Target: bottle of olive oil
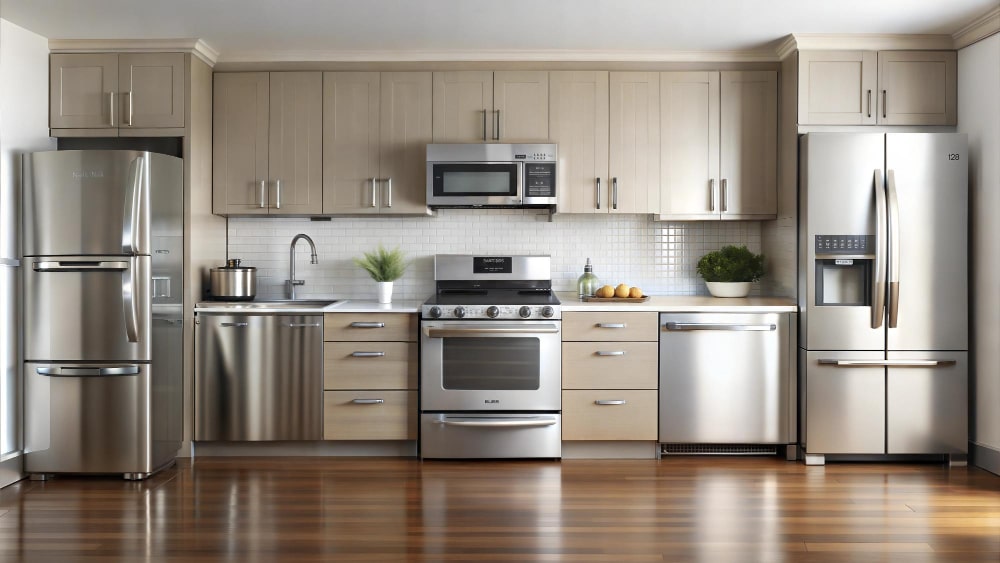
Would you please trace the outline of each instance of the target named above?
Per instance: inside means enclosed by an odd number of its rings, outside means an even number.
[[[600,286],[599,278],[593,273],[593,269],[590,258],[587,258],[583,274],[577,279],[578,293],[578,297],[581,299],[593,296],[595,292]]]

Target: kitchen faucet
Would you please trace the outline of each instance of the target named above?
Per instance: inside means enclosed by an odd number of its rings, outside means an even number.
[[[310,264],[318,264],[318,258],[315,244],[308,235],[301,233],[294,236],[290,244],[289,259],[289,278],[286,282],[286,293],[288,298],[292,300],[296,299],[296,286],[304,285],[305,281],[295,279],[295,251],[296,243],[301,239],[305,239],[311,247],[311,255]]]

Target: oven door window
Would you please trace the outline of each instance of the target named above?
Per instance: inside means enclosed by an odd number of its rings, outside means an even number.
[[[455,163],[453,164],[433,164],[433,196],[517,196],[517,163]]]
[[[502,390],[538,390],[540,382],[540,340],[534,337],[476,338],[450,337],[442,341],[442,386],[447,390],[497,391]]]

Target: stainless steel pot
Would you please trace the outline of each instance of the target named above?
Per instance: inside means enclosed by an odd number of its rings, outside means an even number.
[[[209,298],[215,300],[238,301],[246,301],[254,299],[256,292],[256,267],[240,267],[240,259],[229,259],[224,267],[210,268],[209,293]]]

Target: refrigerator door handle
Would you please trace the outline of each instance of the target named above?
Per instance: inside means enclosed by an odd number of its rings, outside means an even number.
[[[122,236],[122,245],[123,253],[133,255],[138,254],[138,243],[139,219],[141,211],[143,173],[145,166],[145,158],[140,156],[133,160],[130,165],[128,185],[126,191],[124,216]]]
[[[888,195],[888,224],[890,232],[889,237],[889,272],[888,276],[889,288],[889,315],[888,324],[889,328],[896,328],[898,323],[899,301],[899,284],[901,244],[900,237],[900,217],[894,170],[889,169],[887,173]]]
[[[957,360],[946,359],[944,360],[847,360],[825,359],[819,359],[818,363],[822,365],[831,365],[839,367],[939,367],[957,365]]]
[[[39,375],[69,377],[96,376],[135,375],[140,373],[140,367],[137,365],[123,365],[125,366],[102,367],[82,367],[78,366],[66,367],[61,366],[39,367],[35,369]]]
[[[883,187],[882,170],[876,169],[874,173],[873,182],[876,206],[875,219],[876,217],[874,279],[872,285],[871,328],[876,329],[881,328],[885,312],[886,248],[887,224],[887,210],[886,195]]]
[[[39,272],[70,272],[93,271],[124,271],[129,269],[129,263],[125,261],[38,261],[32,263],[32,270]]]
[[[133,258],[133,262],[127,270],[122,272],[122,294],[123,310],[126,334],[129,342],[138,342],[138,303],[135,295],[137,282],[136,275],[136,265]]]

